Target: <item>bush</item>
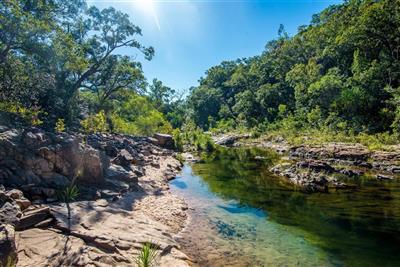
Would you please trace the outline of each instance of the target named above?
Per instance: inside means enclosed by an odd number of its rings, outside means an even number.
[[[56,123],[55,128],[55,132],[60,133],[65,131],[65,126],[64,119],[61,119],[59,118]]]
[[[87,118],[81,121],[81,125],[83,129],[83,131],[87,134],[99,132],[106,132],[108,128],[104,111],[100,111],[99,113],[92,115],[91,115]]]
[[[32,126],[38,126],[43,124],[43,120],[40,118],[47,115],[47,113],[43,111],[38,107],[35,107],[27,108],[16,102],[11,102],[3,101],[1,102],[0,103],[0,112],[2,112],[11,115],[16,118],[10,120],[12,121],[19,120],[20,120],[25,124]]]

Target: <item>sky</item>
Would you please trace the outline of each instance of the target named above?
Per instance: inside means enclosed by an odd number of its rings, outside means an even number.
[[[206,70],[226,60],[232,60],[259,55],[264,49],[267,42],[277,37],[280,23],[284,25],[290,36],[295,35],[299,26],[309,24],[312,16],[330,5],[342,3],[342,0],[88,0],[88,4],[103,8],[111,6],[126,13],[130,16],[133,23],[142,29],[142,35],[138,39],[143,45],[155,47],[155,57],[150,61],[145,61],[137,50],[129,49],[124,49],[119,53],[129,55],[142,62],[144,74],[149,81],[156,77],[166,85],[178,91],[184,91],[192,86],[196,86],[200,77],[204,76]]]

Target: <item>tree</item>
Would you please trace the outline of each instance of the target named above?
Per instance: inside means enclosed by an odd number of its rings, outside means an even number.
[[[149,89],[148,94],[150,99],[154,104],[157,109],[166,113],[168,112],[168,106],[170,103],[174,94],[175,94],[175,90],[172,89],[166,86],[160,81],[156,79],[153,79],[152,83],[149,87]]]

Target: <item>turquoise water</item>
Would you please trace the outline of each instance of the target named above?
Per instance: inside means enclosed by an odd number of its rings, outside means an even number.
[[[171,182],[171,189],[186,200],[191,208],[190,213],[191,219],[186,229],[181,235],[181,242],[184,251],[198,262],[198,266],[400,266],[400,180],[386,181],[378,181],[372,178],[364,177],[344,180],[357,186],[357,190],[332,192],[325,194],[310,194],[302,193],[268,171],[271,166],[279,160],[278,156],[272,152],[260,150],[231,150],[220,151],[206,156],[204,162],[185,166],[181,175]],[[256,160],[257,156],[262,156],[264,160]]]

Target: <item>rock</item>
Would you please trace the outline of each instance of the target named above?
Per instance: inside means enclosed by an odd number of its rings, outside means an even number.
[[[311,160],[307,160],[309,161],[302,161],[297,163],[297,167],[300,168],[306,168],[311,169],[318,172],[323,171],[331,173],[336,171],[335,170],[335,169],[327,163],[323,161]]]
[[[0,266],[9,267],[15,266],[17,262],[17,252],[15,238],[15,232],[13,226],[12,226],[8,224],[2,224],[4,225],[0,225]]]
[[[143,168],[139,166],[134,166],[132,169],[132,170],[136,176],[137,175],[139,177],[141,177],[145,175],[145,172]]]
[[[52,187],[56,189],[62,189],[70,185],[71,181],[71,180],[66,177],[62,175],[57,173],[52,172],[50,173],[42,173],[41,178],[42,176],[42,181],[48,186]]]
[[[130,171],[128,171],[121,166],[113,164],[106,170],[106,179],[109,180],[117,180],[127,182],[138,182],[137,175],[134,173]]]
[[[7,196],[8,196],[13,199],[21,199],[23,196],[23,192],[19,191],[21,190],[14,189],[12,190],[11,190],[7,192]]]
[[[356,161],[356,160],[360,160],[364,161],[368,159],[371,154],[367,147],[357,144],[333,143],[330,143],[322,145],[305,145],[291,148],[290,155],[291,157],[310,158],[320,158],[324,159],[331,158]]]
[[[38,224],[47,219],[51,218],[50,210],[49,207],[42,207],[44,208],[40,208],[32,210],[31,210],[23,214],[23,215],[20,219],[19,223],[15,226],[16,230],[21,230],[30,228]]]
[[[358,177],[364,174],[364,172],[359,170],[344,169],[339,171],[340,173],[350,177]]]
[[[47,219],[42,221],[34,225],[34,228],[38,228],[45,229],[49,227],[49,226],[53,224],[54,220],[54,218],[49,218]]]
[[[159,169],[160,167],[160,163],[158,162],[151,162],[150,165],[155,168]]]
[[[79,182],[85,183],[88,184],[100,185],[104,183],[103,168],[105,164],[103,164],[101,153],[97,150],[90,148],[89,149],[85,149],[83,156],[81,168],[82,168],[82,174],[79,178]]]
[[[379,180],[391,180],[395,179],[391,176],[379,174],[375,176],[377,177],[376,178]]]
[[[130,165],[134,163],[134,159],[132,155],[125,149],[122,149],[118,154],[116,158],[113,161],[114,164],[117,164],[127,168],[130,168]]]
[[[225,135],[213,137],[213,139],[215,143],[216,144],[224,146],[232,146],[237,140],[249,138],[252,136],[249,134],[240,134],[236,135]]]
[[[31,201],[27,199],[23,198],[20,198],[15,201],[18,206],[20,207],[21,211],[23,211],[29,207],[31,206]]]
[[[153,135],[153,137],[156,141],[157,139],[156,144],[158,145],[165,148],[173,149],[175,145],[172,135],[157,133]]]
[[[105,147],[105,151],[106,155],[110,156],[111,157],[116,157],[118,154],[118,150],[115,146],[110,143],[108,143]]]
[[[22,215],[20,207],[14,202],[7,202],[3,203],[0,209],[0,224],[9,224],[14,226],[18,224]]]

